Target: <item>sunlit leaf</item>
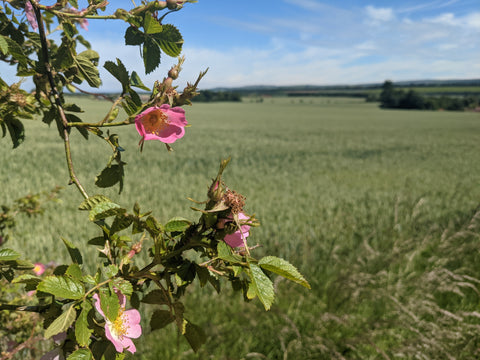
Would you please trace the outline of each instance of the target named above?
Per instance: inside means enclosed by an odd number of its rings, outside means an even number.
[[[89,343],[91,333],[92,335],[93,330],[88,327],[88,314],[92,307],[91,303],[88,301],[84,301],[82,304],[82,310],[79,315],[75,324],[75,337],[79,345],[83,347],[87,346]]]
[[[0,249],[0,261],[9,261],[18,259],[20,256],[21,255],[17,252],[11,249],[6,248],[4,249]]]
[[[82,283],[69,277],[65,276],[59,276],[51,275],[46,278],[38,285],[37,289],[44,292],[49,293],[57,297],[76,300],[82,298],[85,293],[85,289]]]
[[[78,349],[68,356],[67,360],[91,360],[93,359],[93,355],[89,349],[81,348],[83,349]]]
[[[175,57],[179,56],[182,50],[183,40],[182,36],[178,29],[174,26],[166,23],[163,27],[163,31],[154,35],[154,39],[158,44],[163,52],[171,57]]]
[[[269,310],[274,300],[274,291],[273,284],[269,278],[265,274],[259,266],[253,263],[249,262],[251,285],[251,291],[254,291],[260,300],[263,304],[266,310]],[[249,291],[250,294],[250,288]]]
[[[297,269],[297,268],[285,260],[274,256],[268,256],[261,259],[258,263],[262,268],[277,274],[283,277],[299,284],[309,289],[311,289],[310,285]]]
[[[165,224],[164,228],[166,232],[181,232],[183,231],[191,225],[191,222],[187,219],[180,217],[175,217],[171,219]]]
[[[67,310],[54,320],[46,330],[44,335],[46,339],[65,331],[72,325],[76,317],[76,313],[74,307],[70,306]]]

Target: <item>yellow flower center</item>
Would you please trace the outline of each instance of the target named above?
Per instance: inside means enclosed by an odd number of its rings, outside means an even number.
[[[142,121],[143,126],[146,132],[152,134],[159,135],[160,131],[166,128],[169,124],[168,117],[162,110],[156,109],[143,116]]]
[[[124,309],[120,308],[118,314],[117,318],[115,319],[113,323],[111,323],[110,329],[114,336],[118,338],[123,338],[127,332],[129,325],[125,323],[123,316]]]

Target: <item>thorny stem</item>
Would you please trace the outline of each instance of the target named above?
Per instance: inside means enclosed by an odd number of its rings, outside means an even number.
[[[108,123],[101,123],[103,122],[95,123],[88,123],[72,122],[68,123],[67,127],[110,127],[126,125],[133,123],[130,119],[128,119],[120,122]]]
[[[43,60],[46,72],[51,89],[51,94],[54,98],[57,109],[62,122],[64,143],[66,158],[71,182],[75,184],[82,195],[86,200],[89,196],[78,179],[74,171],[69,138],[68,127],[69,129],[68,123],[58,91],[54,79],[49,61],[48,48],[42,17],[40,10],[37,6],[36,2],[31,1],[37,21],[42,49],[42,55],[43,59],[39,59],[39,62]]]

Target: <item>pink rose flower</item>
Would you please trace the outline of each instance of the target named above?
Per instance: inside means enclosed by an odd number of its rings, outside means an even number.
[[[33,272],[38,276],[42,275],[45,271],[46,270],[46,266],[44,264],[40,263],[35,263],[34,265]]]
[[[238,215],[240,225],[240,229],[237,229],[233,234],[228,234],[224,237],[224,241],[232,248],[241,247],[245,247],[246,243],[246,239],[249,235],[250,226],[245,224],[242,225],[242,220],[246,220],[250,218],[241,211]],[[221,228],[223,228],[225,223],[233,221],[228,219],[223,219],[223,223]]]
[[[107,319],[101,308],[99,296],[98,294],[93,295],[96,310],[104,317],[106,322],[105,327],[105,334],[108,340],[112,342],[117,352],[121,353],[126,349],[133,354],[136,352],[136,348],[131,338],[137,338],[142,334],[142,330],[140,324],[141,317],[139,312],[135,309],[125,310],[126,297],[119,291],[115,291],[119,299],[120,307],[117,318],[112,322]]]
[[[38,26],[34,10],[32,4],[27,0],[25,4],[25,11],[27,19],[34,31],[38,29]]]
[[[185,133],[184,127],[188,124],[185,118],[185,110],[179,107],[170,108],[169,104],[164,104],[159,107],[155,106],[147,109],[140,114],[136,116],[135,121],[136,128],[138,132],[142,137],[141,144],[145,140],[158,140],[164,143],[170,144],[183,137]]]

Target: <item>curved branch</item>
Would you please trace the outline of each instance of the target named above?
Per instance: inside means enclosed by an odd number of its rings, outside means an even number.
[[[51,94],[54,98],[55,105],[57,108],[63,127],[63,135],[66,158],[71,182],[75,184],[82,195],[85,199],[89,197],[76,175],[74,171],[70,145],[68,129],[69,129],[68,122],[64,111],[62,102],[59,95],[51,69],[49,59],[48,48],[42,16],[40,10],[35,1],[31,1],[37,21],[42,49],[41,55],[39,57],[39,61],[44,63],[46,73],[51,89]]]

